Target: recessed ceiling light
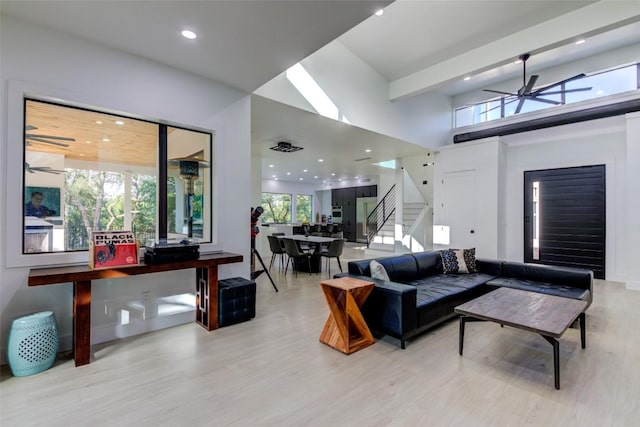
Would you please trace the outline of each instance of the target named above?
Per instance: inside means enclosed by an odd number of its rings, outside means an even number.
[[[100,125],[100,124],[104,123],[102,121],[98,120],[96,120],[95,123]]]
[[[603,90],[599,90],[595,93],[598,95],[602,95],[604,92]]]
[[[468,81],[472,78],[470,76],[466,76],[465,78],[464,76],[464,81]]]
[[[355,179],[359,179],[359,176],[355,176]]]
[[[318,176],[314,176],[314,179],[318,179]]]
[[[188,39],[196,39],[197,37],[196,33],[192,31],[188,30],[183,30],[181,33],[183,37],[187,38]]]
[[[291,172],[286,172],[286,175],[291,175]]]
[[[342,178],[339,178],[338,181],[342,181]]]
[[[273,178],[276,178],[278,176],[276,175],[272,175]]]
[[[110,139],[108,138],[102,138],[102,141],[105,142],[110,142]]]
[[[376,11],[375,14],[377,16],[382,16],[384,14],[384,10],[382,9],[380,9]]]
[[[274,181],[277,181],[278,179],[279,178],[274,178]]]
[[[115,123],[117,125],[123,125],[125,124],[124,121],[120,120],[116,120]]]
[[[303,181],[303,178],[299,178],[300,181]]]
[[[574,43],[577,45],[579,45],[585,43],[586,41],[585,39],[582,39],[578,40]]]
[[[371,149],[366,149],[365,151],[366,153],[370,153],[371,151]]]
[[[321,162],[325,161],[321,158],[317,160],[319,161],[317,162]]]
[[[304,169],[303,172],[306,173],[309,171],[306,169]]]
[[[326,180],[321,181],[324,183],[326,183]]]
[[[271,164],[270,163],[269,168],[273,168],[274,166],[275,165]]]
[[[86,142],[86,144],[91,144],[91,141],[88,140],[84,142]]]
[[[335,173],[331,173],[331,176],[335,176],[336,174]]]

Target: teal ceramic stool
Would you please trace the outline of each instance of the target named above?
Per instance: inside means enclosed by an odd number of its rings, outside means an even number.
[[[55,361],[59,343],[57,324],[52,311],[44,311],[15,319],[12,323],[8,339],[7,356],[10,368],[14,376],[27,376],[41,372],[51,367]]]

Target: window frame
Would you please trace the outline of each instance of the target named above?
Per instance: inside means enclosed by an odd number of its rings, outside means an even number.
[[[204,253],[218,250],[218,228],[221,211],[216,201],[221,178],[218,173],[215,163],[221,154],[219,145],[216,140],[216,131],[198,126],[124,112],[107,106],[113,100],[97,99],[90,94],[81,94],[64,89],[58,89],[15,80],[8,80],[7,91],[7,141],[13,141],[7,144],[6,157],[1,161],[6,168],[6,177],[23,177],[24,169],[24,142],[25,98],[77,108],[86,109],[143,121],[207,133],[211,135],[211,211],[211,243],[200,244],[200,251]],[[22,203],[24,196],[24,181],[18,186],[6,179],[5,220],[6,240],[4,244],[6,267],[33,267],[53,265],[73,265],[88,264],[88,251],[58,252],[47,252],[26,254],[22,251],[24,207]],[[99,102],[103,106],[96,106]]]
[[[265,194],[270,194],[285,195],[290,197],[289,216],[289,221],[284,223],[285,224],[289,224],[293,223],[293,214],[294,216],[293,208],[294,194],[292,193],[280,192],[266,191],[262,191],[261,194],[261,205],[264,209],[263,203],[262,202],[264,193]],[[284,224],[281,222],[264,222],[264,220],[263,219],[262,223],[269,224]]]
[[[296,203],[295,204],[295,222],[297,223],[301,223],[304,221],[299,218],[298,217],[298,198],[301,197],[309,197],[310,207],[309,218],[306,220],[310,223],[315,223],[313,216],[313,195],[309,194],[296,193],[295,196]]]

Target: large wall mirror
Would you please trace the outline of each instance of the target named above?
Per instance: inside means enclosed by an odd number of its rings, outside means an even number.
[[[212,242],[212,133],[178,127],[172,127],[148,121],[32,99],[25,99],[23,196],[24,210],[24,228],[23,253],[63,252],[88,250],[91,231],[108,230],[132,230],[143,246],[161,238],[180,240],[191,238],[203,243]],[[160,176],[167,176],[167,185],[159,185]],[[167,162],[159,162],[161,152],[167,153]],[[167,217],[166,224],[158,219]]]

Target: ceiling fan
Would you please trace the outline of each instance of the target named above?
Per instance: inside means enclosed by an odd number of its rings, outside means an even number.
[[[57,141],[75,141],[75,138],[56,136],[50,135],[27,133],[30,131],[39,129],[36,127],[28,124],[25,128],[25,141],[28,145],[31,142],[38,142],[43,143],[50,144],[62,147],[69,147],[69,144]]]
[[[30,166],[30,164],[26,162],[25,163],[25,170],[30,173],[43,172],[47,173],[56,174],[64,173],[64,171],[62,170],[53,169],[53,168],[46,166],[42,167]]]
[[[523,64],[523,86],[515,93],[489,89],[484,89],[484,91],[504,95],[514,98],[506,102],[505,105],[513,102],[518,101],[518,104],[515,110],[515,114],[520,113],[525,101],[530,100],[555,105],[561,105],[562,102],[554,100],[542,98],[541,97],[575,92],[588,91],[592,89],[591,87],[578,88],[572,89],[561,89],[549,91],[551,89],[571,81],[586,77],[586,74],[582,73],[560,81],[534,90],[534,86],[540,75],[531,75],[528,81],[526,79],[526,62],[530,56],[529,52],[518,56]],[[499,106],[492,109],[501,107]]]

